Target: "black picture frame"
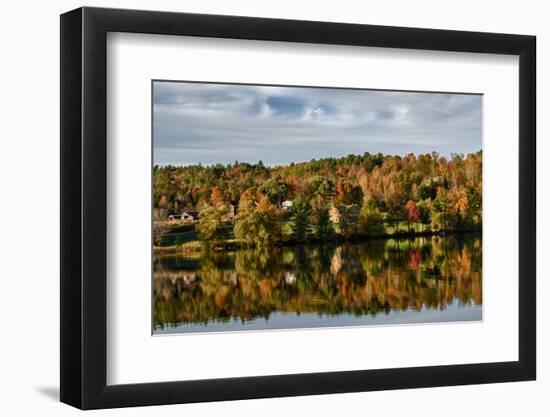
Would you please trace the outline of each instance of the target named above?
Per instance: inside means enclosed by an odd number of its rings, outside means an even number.
[[[79,408],[89,409],[322,394],[532,380],[536,378],[536,173],[536,38],[532,36],[335,23],[163,12],[92,8],[84,7],[61,15],[61,307],[61,401]],[[107,386],[107,268],[107,180],[106,41],[108,32],[121,32],[277,41],[514,55],[519,56],[519,294],[519,361],[506,362],[264,376]]]

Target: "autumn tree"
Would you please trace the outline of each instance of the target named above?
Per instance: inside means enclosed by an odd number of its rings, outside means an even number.
[[[257,205],[258,199],[258,195],[257,190],[253,187],[249,187],[251,188],[247,188],[241,196],[239,202],[239,207],[242,209],[247,207],[250,206],[254,207],[256,203]]]
[[[223,192],[219,186],[215,186],[212,190],[210,197],[210,199],[211,203],[215,206],[219,206],[223,205],[225,201],[225,197]]]
[[[278,242],[281,238],[281,232],[280,223],[281,211],[278,207],[271,203],[270,199],[266,196],[262,195],[256,207],[256,211],[259,213],[263,220],[262,219],[266,231],[269,235],[270,242]]]
[[[240,210],[234,228],[235,237],[243,241],[250,246],[255,246],[259,247],[266,246],[278,240],[280,235],[276,218],[275,209],[265,195],[257,205],[253,204],[245,204]]]
[[[336,193],[335,202],[339,204],[345,204],[347,205],[354,204],[361,205],[363,198],[363,192],[360,186],[354,185],[346,178],[339,178],[336,187]]]
[[[408,222],[408,228],[410,231],[410,222],[415,223],[416,223],[420,220],[421,216],[421,214],[420,210],[415,202],[411,200],[409,200],[406,205],[407,216]]]

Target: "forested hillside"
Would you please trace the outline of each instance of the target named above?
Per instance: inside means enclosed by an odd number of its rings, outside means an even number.
[[[287,240],[300,241],[311,239],[323,240],[335,235],[348,236],[379,235],[411,231],[444,230],[480,230],[482,219],[482,151],[474,153],[446,158],[434,152],[430,154],[399,156],[366,153],[339,158],[328,158],[272,167],[265,166],[261,161],[255,164],[239,162],[230,165],[154,166],[154,206],[163,217],[188,210],[200,212],[197,228],[202,240],[223,240],[222,225],[234,224],[234,237],[253,246]],[[229,207],[233,207],[236,217],[227,217]],[[156,217],[158,223],[164,219]]]

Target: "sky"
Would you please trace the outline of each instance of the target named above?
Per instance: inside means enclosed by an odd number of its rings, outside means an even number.
[[[401,155],[437,152],[447,156],[456,153],[478,152],[482,147],[482,95],[403,92],[347,89],[292,87],[155,81],[153,87],[153,155],[154,165],[227,164],[237,161],[255,163],[261,160],[267,166],[281,165],[326,157],[337,157],[366,152]]]

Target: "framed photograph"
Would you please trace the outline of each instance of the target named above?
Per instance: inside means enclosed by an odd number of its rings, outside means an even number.
[[[83,8],[61,15],[61,401],[85,409],[534,380],[536,375],[535,37],[529,36],[290,20],[93,8]]]

